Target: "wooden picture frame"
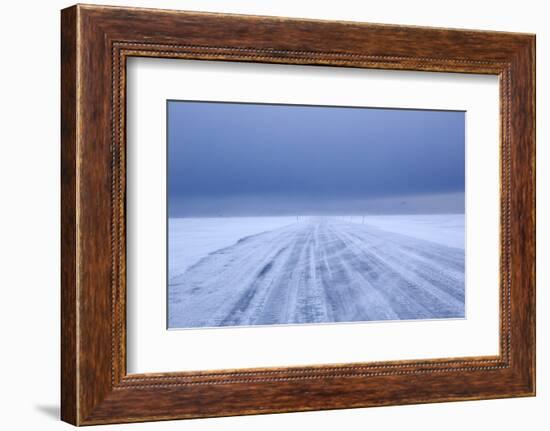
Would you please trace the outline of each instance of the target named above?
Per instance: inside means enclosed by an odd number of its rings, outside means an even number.
[[[62,10],[61,43],[62,233],[61,417],[65,422],[82,425],[330,409],[527,396],[535,395],[535,35],[523,34],[247,16],[145,9],[78,5]],[[403,70],[491,74],[500,76],[501,137],[500,355],[492,357],[468,357],[319,366],[146,374],[126,374],[125,151],[125,64],[128,57],[135,56]]]

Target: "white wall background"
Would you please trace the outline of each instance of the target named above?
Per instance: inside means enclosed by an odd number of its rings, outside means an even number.
[[[69,425],[58,422],[59,376],[59,120],[59,10],[72,4],[66,0],[4,2],[0,18],[2,61],[0,68],[0,188],[2,207],[0,213],[0,315],[2,334],[0,361],[0,426],[4,429],[70,429]],[[550,296],[543,290],[550,280],[547,262],[550,258],[550,231],[546,220],[550,220],[550,194],[547,190],[550,180],[550,151],[547,144],[550,127],[545,119],[550,118],[550,26],[546,2],[538,0],[492,1],[465,0],[454,2],[414,0],[371,2],[358,1],[242,0],[151,0],[105,1],[100,3],[136,6],[388,23],[527,32],[537,33],[538,233],[538,397],[532,398],[273,415],[99,427],[95,429],[177,430],[204,430],[355,429],[466,430],[488,427],[499,430],[546,429],[550,420],[550,332],[549,323]]]

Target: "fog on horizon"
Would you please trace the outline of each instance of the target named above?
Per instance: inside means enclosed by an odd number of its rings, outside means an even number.
[[[168,101],[168,217],[199,217],[296,215],[413,214],[464,213],[465,184],[465,112],[398,109],[358,108],[204,102]]]

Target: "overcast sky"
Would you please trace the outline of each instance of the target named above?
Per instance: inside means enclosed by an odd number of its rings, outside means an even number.
[[[465,179],[465,112],[439,111],[225,103],[168,101],[168,208],[170,217],[184,216],[312,214],[421,213],[463,212]]]

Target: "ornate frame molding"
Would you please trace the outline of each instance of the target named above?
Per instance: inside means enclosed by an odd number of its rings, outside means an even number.
[[[90,424],[383,405],[533,395],[535,375],[534,210],[534,35],[345,23],[78,5],[62,11],[62,419],[74,424]],[[501,132],[501,211],[500,354],[495,357],[442,358],[432,360],[343,364],[320,366],[126,375],[125,249],[126,58],[133,56],[193,59],[492,74],[500,76]],[[313,34],[322,42],[301,41]],[[270,29],[257,36],[257,28]],[[253,391],[259,399],[250,398]]]

